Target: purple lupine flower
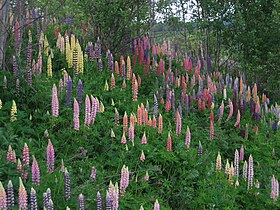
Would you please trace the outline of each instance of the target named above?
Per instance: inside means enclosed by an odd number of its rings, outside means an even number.
[[[64,179],[64,195],[66,200],[68,201],[70,199],[71,195],[71,184],[70,175],[67,169],[68,168],[65,168]]]
[[[157,120],[158,118],[158,101],[156,95],[154,95],[154,112],[153,113],[156,118]]]
[[[108,189],[112,203],[112,210],[117,210],[119,206],[119,189],[117,181],[114,186],[112,183],[113,182],[110,182],[109,189]]]
[[[97,111],[97,101],[91,94],[91,114],[90,121],[93,125],[94,123]]]
[[[7,208],[9,209],[13,209],[11,208],[15,205],[14,190],[13,185],[11,179],[8,183],[7,188]]]
[[[44,193],[43,194],[43,209],[47,209],[48,205],[48,200],[49,202],[48,197],[46,192]]]
[[[98,210],[102,210],[102,198],[100,193],[98,190],[96,197],[96,209]],[[106,208],[107,210],[107,207]]]
[[[248,166],[249,164],[248,169],[248,190],[250,190],[250,189],[253,185],[254,169],[253,162],[253,158],[251,154],[249,157]]]
[[[238,177],[239,175],[239,154],[238,150],[235,151],[234,162],[234,176]]]
[[[154,210],[160,210],[160,203],[159,205],[157,198],[154,204]]]
[[[242,145],[240,149],[239,157],[240,156],[239,158],[241,162],[242,161],[244,160],[244,146]]]
[[[50,199],[47,206],[47,210],[54,210],[54,204],[52,200],[53,199]]]
[[[85,104],[85,112],[84,121],[84,125],[85,127],[89,127],[89,126],[91,122],[91,106],[90,99],[88,95],[86,95]]]
[[[35,188],[31,188],[30,195],[30,210],[38,210],[38,205],[37,194],[35,190],[33,189]]]
[[[102,60],[100,57],[98,60],[98,71],[101,72],[103,71],[103,65]]]
[[[20,184],[18,194],[18,203],[19,209],[24,210],[28,210],[28,201],[27,194],[26,190],[24,186],[21,178],[19,178],[19,182]]]
[[[6,210],[7,208],[7,198],[5,190],[2,184],[2,182],[0,182],[0,209]]]
[[[78,199],[78,209],[81,210],[85,210],[85,198],[83,194],[81,194],[83,193],[79,194]]]
[[[69,107],[71,106],[72,90],[72,86],[73,84],[71,78],[69,78],[68,83],[68,85],[66,95],[66,106]]]
[[[90,178],[93,180],[91,181],[96,181],[96,168],[94,167],[93,166],[91,171]]]
[[[74,126],[74,130],[79,130],[80,128],[79,112],[79,105],[76,99],[74,97],[74,105],[73,118]]]
[[[109,191],[107,191],[106,194],[106,210],[112,210],[112,199],[111,199]],[[101,207],[100,209],[98,208],[96,209],[101,210]],[[97,204],[98,206],[98,203]]]
[[[129,173],[128,166],[127,168],[124,164],[121,171],[120,189],[122,195],[123,194],[124,194],[129,184]]]
[[[50,188],[47,188],[46,192],[47,196],[47,201],[49,202],[50,201],[52,196],[52,192],[51,192]]]
[[[48,140],[47,151],[47,166],[48,172],[52,173],[54,170],[55,157],[54,148],[52,143],[50,139]]]
[[[79,78],[78,84],[78,88],[77,99],[79,104],[79,108],[82,109],[82,100],[83,86],[82,82]]]
[[[52,114],[54,117],[58,117],[59,115],[59,102],[58,98],[57,89],[56,85],[54,84],[52,88]]]
[[[40,170],[36,159],[33,155],[32,171],[32,184],[37,185],[41,184],[40,183]]]

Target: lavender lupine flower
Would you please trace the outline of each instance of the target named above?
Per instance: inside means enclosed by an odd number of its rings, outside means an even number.
[[[68,168],[65,168],[64,181],[64,191],[65,199],[68,201],[70,199],[71,195],[71,184],[70,175],[67,169]]]
[[[71,106],[72,90],[72,87],[73,83],[71,79],[72,78],[69,78],[68,83],[68,85],[66,95],[66,106],[69,107]]]
[[[272,200],[276,202],[279,196],[279,183],[277,179],[276,179],[274,175],[273,176],[271,182],[271,198],[274,199]]]
[[[243,161],[244,159],[244,146],[242,145],[240,149],[240,153],[239,155],[240,157],[239,156],[240,161]]]
[[[24,210],[28,210],[28,203],[27,194],[26,190],[24,186],[21,178],[19,178],[19,183],[20,183],[18,195],[18,203],[19,209]]]
[[[110,197],[112,201],[112,210],[117,210],[119,206],[119,189],[117,181],[114,186],[111,181],[110,183],[109,188],[108,192],[109,190]]]
[[[59,103],[58,99],[57,88],[55,84],[54,84],[52,88],[52,114],[54,117],[58,117],[59,115]]]
[[[190,147],[191,139],[191,133],[189,127],[190,126],[187,126],[186,137],[185,144],[187,149],[191,148]]]
[[[234,176],[238,177],[239,175],[239,154],[238,150],[235,151],[234,164]]]
[[[49,189],[51,188],[47,188],[46,192],[47,198],[47,203],[51,200],[52,194],[51,190]]]
[[[31,188],[30,195],[30,210],[38,210],[38,205],[37,194],[35,190],[33,189],[35,188]]]
[[[154,204],[154,210],[160,210],[160,203],[159,205],[157,198]]]
[[[2,182],[0,182],[0,209],[6,210],[7,208],[7,198],[5,190],[2,184]]]
[[[81,193],[78,197],[78,209],[81,210],[85,210],[85,198],[83,194]]]
[[[74,97],[74,105],[73,118],[74,126],[74,130],[79,130],[80,128],[79,112],[79,105],[76,99]]]
[[[14,190],[13,185],[11,179],[8,183],[7,188],[7,208],[9,209],[13,209],[11,208],[15,205]]]
[[[84,121],[84,125],[85,127],[89,127],[89,126],[91,122],[91,106],[90,99],[88,95],[86,95],[85,104],[85,112]]]
[[[48,202],[47,206],[47,210],[54,210],[54,204],[51,198]]]
[[[47,166],[48,172],[52,173],[54,171],[54,167],[55,157],[54,148],[52,143],[50,139],[48,140],[47,151]]]
[[[26,143],[24,145],[22,156],[22,161],[24,166],[29,166],[30,162],[29,148],[28,147]]]
[[[102,60],[100,57],[98,60],[98,71],[101,72],[103,71],[103,65]]]
[[[91,171],[90,178],[93,180],[91,181],[96,181],[96,168],[94,167],[93,166]]]
[[[106,195],[106,210],[112,210],[112,200],[110,196],[110,194],[107,190]],[[98,203],[97,204],[97,210],[102,210],[102,208],[99,208]]]
[[[129,184],[129,173],[128,166],[127,168],[124,164],[123,167],[121,171],[121,174],[120,187],[121,194],[124,194]]]
[[[80,110],[82,107],[82,100],[83,86],[82,82],[79,78],[78,85],[78,89],[77,98],[79,105]]]
[[[156,95],[154,95],[154,115],[156,118],[157,120],[158,118],[158,101]]]
[[[33,155],[32,158],[33,156],[32,171],[32,184],[37,185],[41,184],[40,183],[40,170],[36,159]]]
[[[248,190],[250,190],[250,189],[253,185],[254,169],[253,163],[253,159],[252,155],[249,156],[248,167]]]

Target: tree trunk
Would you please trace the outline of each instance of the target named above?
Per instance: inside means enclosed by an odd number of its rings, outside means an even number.
[[[3,0],[5,1],[1,1],[1,6],[0,4],[1,10],[1,19],[0,36],[0,68],[2,68],[5,66],[5,62],[6,44],[7,34],[7,30],[9,26],[9,14],[10,4],[10,0]]]

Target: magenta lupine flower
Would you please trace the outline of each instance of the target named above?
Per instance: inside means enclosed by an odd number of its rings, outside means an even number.
[[[123,137],[122,135],[121,142],[122,144],[126,144],[127,140],[126,139],[125,132],[123,132]]]
[[[93,125],[94,123],[97,111],[97,101],[91,94],[91,119],[90,120]]]
[[[14,151],[10,145],[9,144],[8,151],[6,157],[7,161],[9,162],[16,163],[16,156]]]
[[[240,155],[239,153],[240,156],[239,158],[241,162],[242,161],[244,160],[244,146],[242,145],[240,149]]]
[[[32,158],[33,156],[32,171],[32,184],[36,185],[40,185],[40,171],[37,160],[36,159],[33,155]]]
[[[248,169],[248,190],[250,190],[250,189],[253,185],[254,169],[253,162],[253,158],[251,154],[249,157],[248,166],[249,164]]]
[[[128,133],[129,137],[129,139],[132,143],[134,146],[134,126],[130,125]]]
[[[84,125],[85,127],[89,127],[89,126],[91,122],[91,106],[90,99],[88,95],[86,95],[85,104],[85,112],[84,121]]]
[[[218,122],[220,122],[222,120],[224,111],[224,103],[222,100],[222,103],[218,111],[218,117],[219,115]]]
[[[48,172],[52,173],[54,170],[55,157],[54,148],[52,143],[50,139],[48,140],[47,153],[47,166]]]
[[[189,127],[190,126],[187,126],[186,137],[185,144],[188,150],[190,148],[191,138],[191,133]]]
[[[144,155],[143,149],[140,156],[140,161],[144,162],[145,158],[145,153]]]
[[[274,174],[271,181],[271,198],[274,199],[272,200],[276,202],[279,196],[279,185],[278,181],[275,177]]]
[[[239,175],[239,154],[238,150],[235,151],[234,162],[234,176],[238,177]]]
[[[127,168],[124,164],[121,171],[120,189],[122,195],[123,194],[124,194],[129,184],[129,173],[128,166]]]
[[[7,208],[7,198],[5,190],[2,184],[2,182],[0,182],[0,209],[6,210]]]
[[[76,99],[74,97],[74,107],[73,118],[74,126],[74,130],[79,130],[80,128],[79,113],[79,105]]]
[[[144,133],[141,140],[141,144],[147,144],[147,140],[145,132]]]
[[[156,200],[154,204],[154,210],[160,210],[160,203],[159,205],[158,200]]]
[[[28,147],[26,143],[24,145],[22,156],[22,161],[24,166],[29,166],[30,162],[29,148]]]
[[[21,178],[19,178],[19,183],[20,183],[18,195],[18,203],[19,209],[24,210],[28,210],[28,203],[27,192],[24,186]]]
[[[55,84],[54,84],[52,88],[52,114],[54,117],[58,117],[59,115],[59,103],[58,99],[57,88]]]
[[[230,112],[228,116],[226,121],[229,121],[231,118],[233,114],[233,104],[231,100],[229,98],[228,100],[228,104],[227,108],[231,109],[230,110]]]
[[[96,181],[96,168],[94,167],[92,167],[90,178],[93,180],[91,181]]]

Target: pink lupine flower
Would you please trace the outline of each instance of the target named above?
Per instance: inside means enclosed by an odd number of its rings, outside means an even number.
[[[154,210],[160,210],[160,203],[159,205],[158,200],[156,200],[154,206]]]
[[[213,140],[214,138],[214,126],[213,122],[210,122],[210,140]]]
[[[126,111],[123,118],[123,132],[126,133],[127,133],[128,129],[128,119]]]
[[[240,157],[239,158],[242,162],[244,159],[244,146],[242,145],[240,149],[240,153],[239,155]]]
[[[47,153],[47,168],[49,173],[50,171],[50,173],[54,171],[54,167],[55,157],[54,148],[52,143],[50,139],[48,140]]]
[[[59,103],[58,99],[57,88],[55,84],[54,84],[52,88],[52,114],[54,117],[58,117],[59,113]]]
[[[11,146],[9,144],[8,151],[6,157],[6,158],[8,162],[16,163],[16,158],[15,153]]]
[[[85,104],[85,110],[84,125],[85,127],[89,127],[89,126],[91,122],[91,105],[90,100],[88,95],[86,95]]]
[[[144,162],[145,158],[145,153],[144,155],[143,149],[140,156],[140,161]]]
[[[97,107],[98,109],[97,105],[97,101],[91,94],[91,123],[94,124],[95,119],[97,111]]]
[[[278,181],[275,177],[274,174],[271,181],[271,198],[274,199],[272,200],[276,202],[279,196],[279,185]]]
[[[149,181],[149,174],[147,170],[145,175],[144,178],[145,181]]]
[[[130,117],[130,126],[133,126],[134,128],[135,122],[135,118],[133,114],[131,114]]]
[[[126,144],[127,141],[126,138],[124,131],[123,134],[121,141],[122,144]]]
[[[94,167],[92,167],[90,178],[93,180],[91,181],[96,181],[96,168]]]
[[[249,164],[248,169],[248,190],[250,190],[250,189],[253,185],[254,169],[253,162],[253,158],[251,154],[249,157],[248,166]]]
[[[181,134],[182,126],[182,121],[179,111],[177,111],[176,114],[176,136],[179,136],[180,132]]]
[[[114,186],[110,180],[110,182],[108,190],[109,197],[111,198],[111,210],[117,210],[119,206],[119,192],[118,183],[116,182]]]
[[[226,121],[229,121],[231,118],[233,114],[233,104],[231,100],[229,98],[228,100],[228,104],[227,108],[231,109],[230,110],[230,112],[228,116]]]
[[[130,125],[129,132],[128,133],[130,142],[131,140],[134,145],[134,126]]]
[[[168,152],[172,152],[172,139],[170,134],[170,130],[168,134],[167,145],[167,150]]]
[[[5,190],[2,184],[2,182],[0,182],[0,209],[6,210],[7,208],[7,198]]]
[[[234,127],[240,127],[240,111],[238,110],[236,122],[235,121]]]
[[[188,150],[190,148],[191,138],[191,133],[189,127],[190,126],[187,126],[186,137],[185,144]]]
[[[36,159],[33,155],[32,171],[32,184],[37,185],[41,184],[40,183],[40,170]]]
[[[145,132],[144,133],[141,140],[141,144],[147,144],[147,140]]]
[[[22,160],[24,166],[29,166],[30,162],[29,148],[28,147],[26,143],[24,145],[23,152],[22,157],[23,155]]]
[[[127,168],[124,164],[121,171],[120,189],[122,195],[123,194],[124,194],[127,187],[128,187],[129,183],[129,173],[128,166]]]
[[[79,130],[80,128],[79,112],[79,105],[76,99],[74,97],[74,107],[73,118],[74,126],[74,130]]]
[[[27,192],[24,186],[21,178],[19,178],[20,186],[19,185],[18,199],[18,203],[19,209],[24,210],[28,210],[28,205]]]

